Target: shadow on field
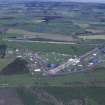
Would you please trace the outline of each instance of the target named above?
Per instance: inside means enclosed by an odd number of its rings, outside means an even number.
[[[0,75],[7,75],[20,74],[29,73],[29,70],[27,66],[27,63],[24,59],[18,58],[16,59],[10,64],[3,69],[0,73]]]

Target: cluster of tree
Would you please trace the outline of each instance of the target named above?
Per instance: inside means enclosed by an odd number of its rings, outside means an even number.
[[[4,58],[6,54],[7,46],[8,45],[3,44],[1,45],[0,46],[0,58]]]
[[[64,17],[60,16],[45,16],[43,19],[45,23],[47,23],[52,20],[58,19],[62,19]]]

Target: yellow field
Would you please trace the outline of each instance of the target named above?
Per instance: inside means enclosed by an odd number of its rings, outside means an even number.
[[[85,28],[89,27],[89,24],[81,23],[82,24],[78,24],[81,28]]]
[[[88,36],[79,36],[79,38],[86,40],[87,39],[98,40],[96,39],[105,40],[105,35],[90,35]]]

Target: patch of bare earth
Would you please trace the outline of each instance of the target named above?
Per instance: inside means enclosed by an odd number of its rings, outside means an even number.
[[[21,101],[17,96],[15,89],[11,88],[12,89],[8,88],[0,88],[0,105],[23,105]]]

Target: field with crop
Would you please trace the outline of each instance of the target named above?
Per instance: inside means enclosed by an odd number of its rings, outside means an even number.
[[[105,35],[89,35],[85,36],[86,35],[82,36],[79,36],[79,38],[86,40],[86,39],[95,40],[105,40]]]

